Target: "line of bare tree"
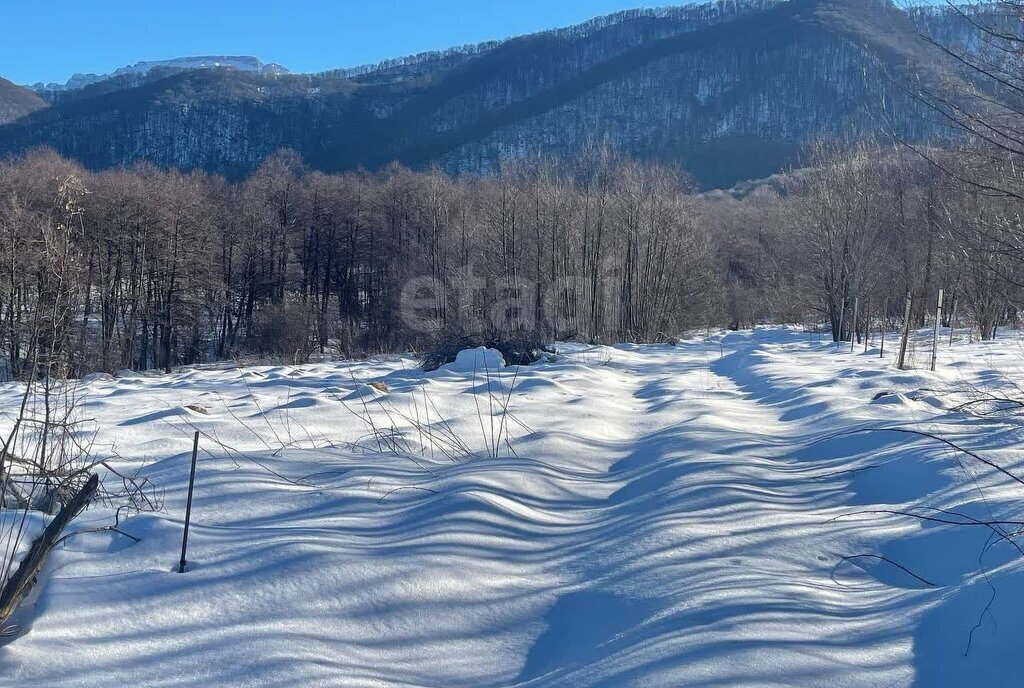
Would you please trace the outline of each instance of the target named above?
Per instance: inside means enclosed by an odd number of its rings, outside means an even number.
[[[163,368],[254,353],[300,358],[315,353],[355,354],[427,346],[439,331],[475,334],[528,332],[537,339],[573,338],[599,342],[661,340],[689,328],[826,320],[836,340],[859,336],[882,319],[900,320],[906,294],[911,294],[914,324],[921,325],[939,287],[947,293],[947,312],[973,324],[983,339],[1014,314],[1019,290],[1017,199],[983,194],[933,164],[958,165],[958,152],[927,151],[932,160],[899,146],[861,141],[815,145],[804,168],[744,192],[696,194],[678,171],[619,158],[602,147],[570,165],[531,160],[489,179],[453,178],[439,171],[417,172],[395,166],[382,172],[329,175],[308,171],[292,154],[278,153],[243,183],[233,184],[215,176],[145,168],[91,173],[49,151],[38,151],[0,166],[0,347],[10,376],[26,377],[34,360],[31,328],[39,312],[61,313],[58,323],[48,325],[68,373]]]
[[[568,170],[548,161],[521,165],[491,179],[455,179],[437,171],[415,172],[395,166],[381,172],[331,175],[308,171],[293,154],[275,154],[251,177],[238,185],[200,172],[163,171],[150,167],[91,173],[45,149],[0,164],[0,342],[10,374],[24,378],[31,360],[28,325],[55,300],[55,270],[64,277],[59,297],[74,304],[60,331],[69,371],[163,368],[252,352],[293,356],[332,348],[344,354],[415,347],[440,328],[542,331],[544,338],[650,339],[683,326],[689,317],[705,323],[714,282],[711,240],[696,220],[696,199],[678,171],[619,158],[598,147]],[[412,327],[401,305],[411,286],[424,278],[433,281],[434,304],[424,312],[422,294],[415,294],[416,318],[426,317],[434,327]],[[69,193],[76,208],[72,227],[66,220]]]

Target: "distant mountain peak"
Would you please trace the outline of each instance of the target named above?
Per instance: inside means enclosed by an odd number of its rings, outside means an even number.
[[[34,84],[30,87],[37,92],[46,92],[76,90],[112,78],[124,76],[142,77],[156,69],[178,71],[224,67],[271,76],[290,73],[285,67],[275,63],[265,63],[253,56],[190,56],[156,61],[142,61],[117,69],[109,74],[76,73],[65,83]]]

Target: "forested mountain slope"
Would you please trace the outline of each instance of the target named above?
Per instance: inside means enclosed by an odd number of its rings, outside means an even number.
[[[96,169],[142,160],[185,169],[206,169],[238,178],[282,146],[296,150],[313,167],[327,171],[381,166],[395,160],[417,168],[438,164],[453,172],[487,172],[503,162],[539,151],[568,157],[595,139],[605,139],[636,157],[681,161],[705,187],[729,185],[738,180],[768,175],[794,160],[802,146],[815,137],[892,129],[911,140],[924,140],[939,131],[913,99],[894,86],[890,74],[918,73],[938,55],[918,33],[926,29],[954,39],[968,29],[952,13],[935,10],[906,13],[880,0],[744,0],[662,10],[624,12],[574,27],[365,67],[313,75],[264,73],[221,68],[158,74],[146,81],[110,79],[59,95],[52,105],[0,128],[0,154],[48,144]]]
[[[47,105],[46,101],[30,90],[12,83],[0,77],[0,125],[16,120]]]

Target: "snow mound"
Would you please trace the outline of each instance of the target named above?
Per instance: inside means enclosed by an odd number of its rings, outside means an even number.
[[[872,401],[873,404],[884,405],[913,406],[915,400],[900,392],[885,391],[876,394]]]
[[[370,384],[363,384],[346,395],[343,399],[345,401],[355,401],[372,399],[385,395],[381,389]]]
[[[80,380],[81,383],[103,382],[113,380],[114,376],[105,372],[94,372],[84,375]]]
[[[461,373],[471,373],[497,370],[505,367],[506,363],[501,353],[495,349],[480,346],[472,349],[465,349],[459,352],[454,362],[441,366],[442,370]]]

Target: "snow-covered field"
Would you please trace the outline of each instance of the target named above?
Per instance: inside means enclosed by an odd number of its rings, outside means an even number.
[[[112,532],[73,538],[50,560],[44,581],[21,617],[25,632],[0,649],[0,686],[510,686],[1017,686],[1024,682],[1015,661],[1024,635],[1022,558],[1008,541],[970,520],[1022,520],[1024,485],[932,439],[893,431],[846,432],[890,427],[935,433],[1021,475],[1020,422],[1014,416],[977,416],[951,410],[964,396],[941,393],[954,388],[1001,386],[1024,375],[1024,350],[1017,339],[943,346],[938,373],[895,370],[890,353],[839,350],[795,330],[776,328],[666,346],[561,346],[557,358],[530,367],[485,373],[469,364],[423,374],[410,358],[301,366],[193,370],[170,375],[90,380],[83,415],[97,422],[96,452],[112,453],[123,470],[139,469],[163,491],[164,510],[121,523],[140,543]],[[176,574],[193,428],[202,432],[188,573]],[[110,513],[98,504],[78,518],[78,527],[104,522]],[[892,513],[897,511],[967,522],[959,527]],[[0,387],[0,408],[11,410],[19,390]],[[404,432],[398,452],[388,451],[392,426]]]

